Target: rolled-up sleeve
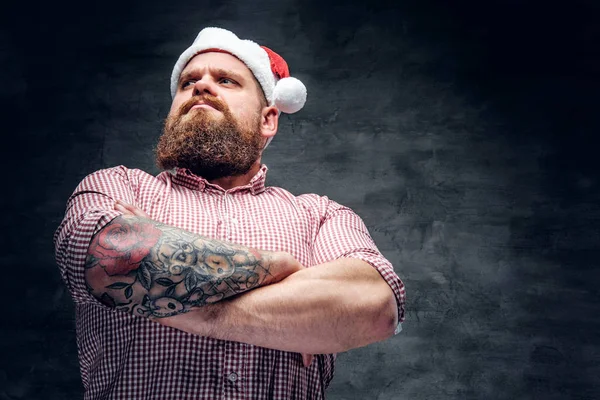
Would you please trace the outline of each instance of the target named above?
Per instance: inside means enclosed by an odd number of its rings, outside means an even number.
[[[84,271],[88,248],[94,234],[122,213],[114,210],[114,204],[116,200],[133,203],[135,198],[134,191],[125,167],[116,167],[95,172],[84,178],[67,201],[67,206],[65,215],[54,235],[55,257],[62,277],[76,303],[98,302],[88,291],[86,287]]]
[[[405,304],[405,288],[403,282],[395,272],[391,263],[381,254],[370,235],[366,226],[361,218],[353,210],[328,199],[326,211],[321,223],[314,245],[313,252],[315,264],[319,264],[343,257],[349,257],[361,259],[374,267],[393,291],[397,303],[399,322],[396,333],[400,332],[401,324],[404,320]]]

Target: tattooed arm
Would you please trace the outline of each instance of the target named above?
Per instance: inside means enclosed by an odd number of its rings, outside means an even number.
[[[85,274],[86,283],[92,295],[108,306],[137,315],[157,318],[168,317],[187,312],[192,308],[218,302],[224,299],[249,290],[276,282],[303,268],[292,256],[286,253],[263,251],[204,237],[139,216],[123,215],[114,219],[94,236],[88,250]]]

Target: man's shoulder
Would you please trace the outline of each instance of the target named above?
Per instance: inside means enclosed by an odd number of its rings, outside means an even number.
[[[132,179],[139,180],[141,179],[150,181],[155,180],[164,180],[164,175],[167,172],[163,172],[156,176],[153,175],[143,170],[136,168],[130,168],[124,165],[120,165],[116,166],[110,167],[100,169],[93,172],[87,176],[108,176],[119,177],[127,179]]]
[[[162,172],[156,176],[137,168],[132,168],[122,165],[99,169],[89,174],[83,179],[82,183],[89,181],[101,181],[107,183],[107,184],[119,182],[134,186],[152,186],[157,185],[161,186],[167,183],[168,177],[168,172]]]
[[[327,207],[333,202],[326,196],[313,193],[294,194],[286,189],[279,187],[274,186],[270,186],[266,189],[270,194],[289,202],[292,202],[305,208],[310,208],[310,209]]]
[[[267,186],[266,191],[271,194],[281,197],[303,201],[304,200],[315,200],[319,198],[324,197],[314,193],[295,194],[284,188],[277,186]]]

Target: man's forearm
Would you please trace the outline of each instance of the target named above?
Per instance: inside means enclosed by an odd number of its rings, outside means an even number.
[[[183,316],[161,319],[159,323],[192,333],[227,340],[237,341],[280,350],[316,354],[341,352],[388,338],[393,334],[398,319],[396,302],[392,290],[373,267],[358,259],[346,258],[299,271],[276,284],[263,287],[225,301],[192,311]]]
[[[95,235],[89,247],[85,274],[88,290],[106,305],[138,315],[160,318],[184,313],[195,307],[201,307],[258,287],[279,281],[301,267],[296,261],[282,253],[263,251],[204,237],[145,218],[134,216],[121,216],[116,218]]]

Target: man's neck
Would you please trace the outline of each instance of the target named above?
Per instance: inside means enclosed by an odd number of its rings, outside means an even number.
[[[223,177],[208,181],[212,184],[217,185],[226,190],[231,189],[235,187],[247,185],[258,172],[261,167],[261,163],[260,159],[255,162],[247,173],[243,175]]]

